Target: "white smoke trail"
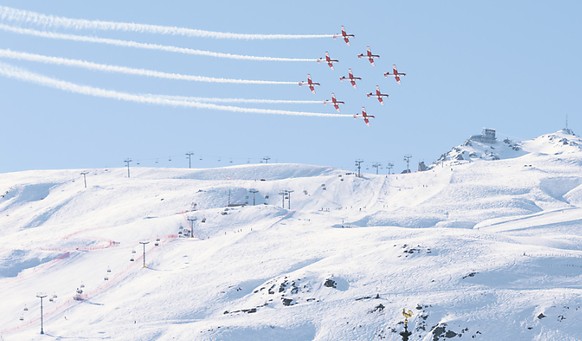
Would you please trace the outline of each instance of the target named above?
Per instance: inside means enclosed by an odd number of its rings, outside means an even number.
[[[77,19],[47,15],[36,12],[29,11],[0,6],[0,20],[15,22],[20,22],[33,24],[49,28],[61,28],[81,30],[84,29],[89,30],[120,31],[142,33],[149,33],[167,35],[175,35],[191,37],[198,37],[220,39],[261,40],[278,40],[332,38],[335,34],[246,34],[208,31],[202,30],[169,26],[116,22]]]
[[[326,102],[322,100],[289,100],[267,99],[258,99],[236,98],[213,98],[201,97],[179,96],[165,96],[149,94],[144,95],[147,96],[160,97],[175,100],[191,102],[219,103],[244,103],[248,104],[252,103],[257,104],[323,104]]]
[[[177,53],[192,55],[205,56],[240,60],[261,61],[286,62],[317,62],[318,58],[285,58],[277,57],[255,56],[244,55],[225,53],[163,45],[124,40],[105,38],[49,32],[23,28],[8,25],[0,24],[0,30],[6,31],[19,34],[35,36],[44,38],[53,39],[102,44],[125,47],[129,47]]]
[[[142,76],[157,78],[179,80],[200,82],[215,83],[244,84],[269,85],[297,85],[298,82],[254,80],[219,78],[180,74],[163,72],[152,70],[131,68],[127,67],[101,64],[80,60],[71,59],[14,51],[7,49],[0,49],[0,58],[7,58],[11,59],[45,63],[49,64],[69,66],[99,71]]]
[[[179,107],[215,110],[246,113],[298,116],[333,118],[351,118],[351,115],[331,114],[268,109],[252,108],[219,105],[199,102],[174,100],[161,97],[139,95],[87,86],[77,84],[48,77],[19,68],[4,63],[0,63],[0,76],[29,82],[73,93],[82,94],[97,97],[107,98],[131,102]]]

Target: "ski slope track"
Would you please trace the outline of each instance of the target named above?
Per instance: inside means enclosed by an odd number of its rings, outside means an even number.
[[[39,170],[0,174],[0,289],[5,295],[0,312],[0,340],[88,339],[141,340],[403,340],[404,327],[403,307],[412,311],[407,328],[411,340],[580,340],[582,327],[582,139],[566,129],[527,141],[468,141],[447,152],[426,171],[403,174],[365,174],[357,178],[353,172],[324,166],[297,164],[252,164],[212,169],[133,168],[129,179],[125,169],[88,169],[86,189],[79,170]],[[44,336],[40,334],[40,302],[36,294],[44,291]]]

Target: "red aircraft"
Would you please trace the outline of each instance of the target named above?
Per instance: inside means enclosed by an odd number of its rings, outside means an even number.
[[[343,80],[348,80],[348,78],[350,82],[353,87],[356,88],[356,80],[361,80],[361,77],[357,77],[353,76],[353,73],[351,68],[349,68],[348,71],[348,75],[347,77],[345,76],[340,77],[340,81]]]
[[[343,25],[341,27],[341,36],[343,39],[348,46],[349,46],[349,37],[355,37],[355,35],[354,34],[350,34],[346,33],[346,31]],[[340,35],[335,34],[337,35],[332,36],[335,38],[340,36]]]
[[[396,82],[399,84],[400,84],[400,76],[404,76],[407,74],[405,73],[399,73],[395,64],[393,64],[393,73],[388,72],[384,73],[384,76],[387,77],[390,75],[395,77]]]
[[[337,111],[339,112],[340,111],[339,104],[345,104],[345,102],[343,101],[338,101],[336,98],[334,93],[331,93],[331,101],[332,104],[336,110]],[[330,101],[330,100],[326,100],[325,99],[324,104],[328,104]]]
[[[379,86],[377,84],[375,94],[371,92],[365,95],[368,97],[368,98],[375,95],[382,106],[384,104],[382,96],[383,97],[387,97],[388,99],[389,95],[387,94],[385,94],[381,93]]]
[[[331,69],[333,70],[334,69],[333,64],[333,62],[339,62],[339,60],[335,59],[331,59],[328,52],[326,50],[325,55],[325,61],[330,68]],[[323,58],[320,58],[316,60],[319,62],[323,61]]]
[[[364,54],[362,53],[357,55],[358,58],[367,57],[371,65],[375,66],[374,62],[374,58],[378,58],[381,56],[374,54],[372,54],[370,47],[367,47],[367,51],[366,54]]]
[[[299,82],[299,86],[308,85],[311,92],[315,94],[315,87],[313,86],[320,86],[320,83],[314,82],[312,81],[311,76],[309,73],[307,76],[307,82],[303,81]]]
[[[360,114],[356,114],[352,116],[355,118],[363,118],[365,123],[365,124],[369,126],[369,119],[371,118],[375,118],[375,116],[366,114],[366,110],[365,107],[362,107],[362,113]]]

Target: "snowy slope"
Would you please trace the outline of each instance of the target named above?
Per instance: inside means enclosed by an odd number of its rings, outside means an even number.
[[[134,168],[129,179],[125,169],[91,169],[85,189],[79,170],[17,172],[0,175],[0,241],[0,290],[6,294],[0,313],[0,337],[5,340],[40,340],[40,300],[34,296],[41,291],[49,295],[44,300],[44,331],[56,339],[173,340],[399,340],[404,329],[402,308],[414,311],[408,327],[411,340],[578,340],[582,334],[582,157],[580,138],[562,131],[517,143],[498,142],[492,150],[489,145],[465,145],[457,155],[490,155],[494,149],[497,157],[444,158],[429,171],[385,176],[368,174],[361,178],[348,171],[300,164],[261,164],[212,169],[168,169]],[[144,268],[140,241],[148,241]],[[279,193],[291,190],[290,198]]]

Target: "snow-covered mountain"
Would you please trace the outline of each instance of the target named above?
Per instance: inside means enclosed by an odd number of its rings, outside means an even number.
[[[528,153],[538,153],[558,155],[564,153],[576,153],[582,151],[582,139],[574,134],[572,130],[568,129],[564,129],[555,133],[543,135],[531,141],[517,142],[506,138],[500,141],[496,138],[494,129],[484,129],[483,133],[479,135],[473,135],[461,145],[452,148],[449,152],[442,154],[440,158],[431,166],[435,167],[444,161],[458,161],[455,163],[463,163],[463,161],[486,160],[495,160],[519,157]]]
[[[582,327],[582,141],[570,131],[561,131],[528,141],[515,142],[476,137],[447,153],[429,171],[394,175],[365,174],[361,179],[352,172],[326,167],[295,164],[269,164],[236,166],[217,169],[169,169],[133,168],[129,179],[126,169],[95,169],[86,174],[87,187],[79,170],[33,171],[0,174],[0,290],[5,294],[0,314],[0,340],[44,340],[40,333],[40,291],[47,295],[43,300],[44,333],[57,339],[181,340],[401,340],[408,336],[410,340],[579,340]],[[413,313],[404,336],[403,308]]]

